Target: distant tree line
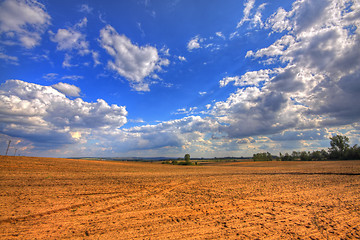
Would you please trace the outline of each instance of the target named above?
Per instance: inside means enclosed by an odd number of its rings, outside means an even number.
[[[349,138],[345,136],[341,135],[336,135],[331,137],[330,138],[330,147],[327,151],[323,149],[311,152],[309,151],[302,151],[300,152],[294,151],[290,154],[285,152],[284,156],[281,152],[279,157],[272,156],[269,152],[265,153],[257,153],[253,155],[253,161],[270,161],[274,160],[285,161],[293,161],[297,160],[306,161],[313,161],[336,160],[355,160],[360,159],[360,147],[356,144],[350,148],[349,142]]]
[[[162,164],[166,164],[181,165],[197,165],[197,162],[194,163],[190,161],[190,154],[185,154],[184,159],[184,161],[180,161],[176,160],[175,159],[170,162],[169,160],[162,162]],[[179,160],[181,160],[180,158]]]
[[[253,155],[253,160],[256,161],[271,161],[273,160],[273,156],[268,152],[266,153],[257,153]]]

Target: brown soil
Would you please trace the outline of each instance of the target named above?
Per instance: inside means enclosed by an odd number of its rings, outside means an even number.
[[[44,158],[14,157],[6,157],[0,156],[0,239],[172,239],[353,239],[360,238],[360,161],[312,162],[272,162],[220,163],[203,166],[176,166],[153,163],[111,162]]]

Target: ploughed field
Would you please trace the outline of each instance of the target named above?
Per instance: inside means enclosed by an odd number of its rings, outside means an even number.
[[[306,162],[245,162],[219,163],[197,166],[177,166],[154,163],[124,162],[111,162],[44,158],[12,157],[0,157],[0,239],[176,239],[351,239],[360,238],[360,161]]]

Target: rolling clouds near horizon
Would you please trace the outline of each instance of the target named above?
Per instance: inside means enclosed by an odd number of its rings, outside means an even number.
[[[0,154],[4,154],[7,140],[12,140],[12,147],[24,155],[53,156],[182,156],[186,153],[199,157],[236,156],[249,156],[254,153],[268,151],[274,153],[296,150],[315,150],[329,147],[329,135],[346,134],[355,145],[360,139],[360,28],[360,2],[348,0],[328,0],[262,1],[258,0],[217,2],[182,0],[170,3],[153,0],[114,3],[106,0],[101,3],[84,4],[80,1],[47,2],[31,0],[0,0],[0,59],[1,63],[0,96]]]

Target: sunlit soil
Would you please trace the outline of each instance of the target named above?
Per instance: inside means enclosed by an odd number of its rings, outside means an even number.
[[[112,162],[44,158],[8,157],[0,157],[0,239],[60,239],[64,238],[81,239],[295,239],[353,239],[360,238],[360,161],[306,162],[259,162],[237,163],[217,163],[201,166],[175,166],[156,163]]]

